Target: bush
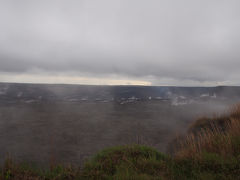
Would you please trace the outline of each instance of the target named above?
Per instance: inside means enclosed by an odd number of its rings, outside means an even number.
[[[147,177],[149,179],[153,179],[160,176],[160,175],[164,174],[165,161],[168,157],[157,151],[151,148],[145,146],[135,145],[130,146],[122,146],[111,148],[104,150],[98,154],[91,160],[85,164],[82,172],[83,176],[87,179],[115,179],[134,178],[143,179]]]

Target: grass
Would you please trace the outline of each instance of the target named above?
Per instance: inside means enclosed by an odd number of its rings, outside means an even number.
[[[150,147],[139,145],[131,145],[108,148],[100,152],[86,162],[83,168],[56,166],[46,169],[39,169],[31,165],[14,163],[11,159],[7,159],[1,170],[0,180],[50,180],[87,179],[99,180],[103,179],[110,180],[135,180],[179,179],[177,180],[193,179],[206,180],[204,179],[229,180],[240,179],[240,104],[231,109],[229,113],[221,116],[217,116],[210,118],[205,117],[198,120],[193,124],[190,127],[187,135],[176,142],[176,148],[174,152],[171,156],[160,152]]]
[[[80,178],[80,169],[78,168],[74,168],[70,166],[68,167],[64,167],[60,165],[57,165],[48,169],[46,169],[40,168],[32,164],[22,163],[17,163],[12,160],[13,159],[7,158],[9,159],[6,159],[3,167],[1,170],[0,180],[53,180],[51,179],[58,180],[65,180],[78,179],[79,176]]]
[[[190,130],[188,135],[182,140],[178,142],[182,145],[177,149],[176,154],[177,157],[185,157],[185,158],[189,157],[196,158],[200,157],[203,152],[215,153],[222,156],[226,158],[234,156],[240,156],[240,105],[238,105],[233,107],[228,115],[210,118],[202,118],[198,120],[192,125],[190,126]]]

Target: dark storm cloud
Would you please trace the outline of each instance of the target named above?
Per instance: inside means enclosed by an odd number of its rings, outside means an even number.
[[[160,84],[162,78],[178,81],[204,82],[209,81],[213,83],[229,81],[233,84],[239,84],[240,53],[238,48],[240,47],[240,20],[239,1],[207,0],[200,1],[186,0],[181,1],[173,0],[156,1],[122,0],[104,0],[100,1],[94,0],[77,1],[61,0],[38,1],[30,0],[0,0],[0,72],[13,73],[17,74],[36,70],[47,72],[73,72],[97,77],[112,74],[125,77],[144,78],[149,77],[154,84]]]

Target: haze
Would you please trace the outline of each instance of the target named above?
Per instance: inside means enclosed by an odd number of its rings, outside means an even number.
[[[236,0],[213,0],[209,1],[177,0],[150,0],[146,1],[136,0],[78,0],[43,0],[39,1],[29,0],[0,0],[0,82],[65,83],[117,85],[115,84],[146,85],[206,86],[225,85],[240,85],[239,61],[240,31],[240,2]]]

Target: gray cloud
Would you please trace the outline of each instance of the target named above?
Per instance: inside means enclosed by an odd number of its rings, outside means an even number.
[[[182,1],[172,0],[164,0],[160,1],[154,0],[147,1],[135,0],[104,0],[100,1],[94,0],[77,1],[71,0],[58,0],[42,1],[24,0],[20,1],[14,0],[0,0],[0,72],[13,73],[18,74],[32,71],[36,69],[43,72],[54,73],[58,72],[63,73],[73,72],[82,75],[94,77],[113,75],[148,80],[155,84],[161,84],[161,79],[170,79],[177,84],[190,85],[196,82],[202,83],[209,82],[214,85],[218,82],[229,82],[226,84],[240,84],[239,74],[240,60],[240,53],[238,49],[240,45],[240,13],[239,8],[240,2],[236,0],[222,1],[224,0],[200,1],[186,0]]]

